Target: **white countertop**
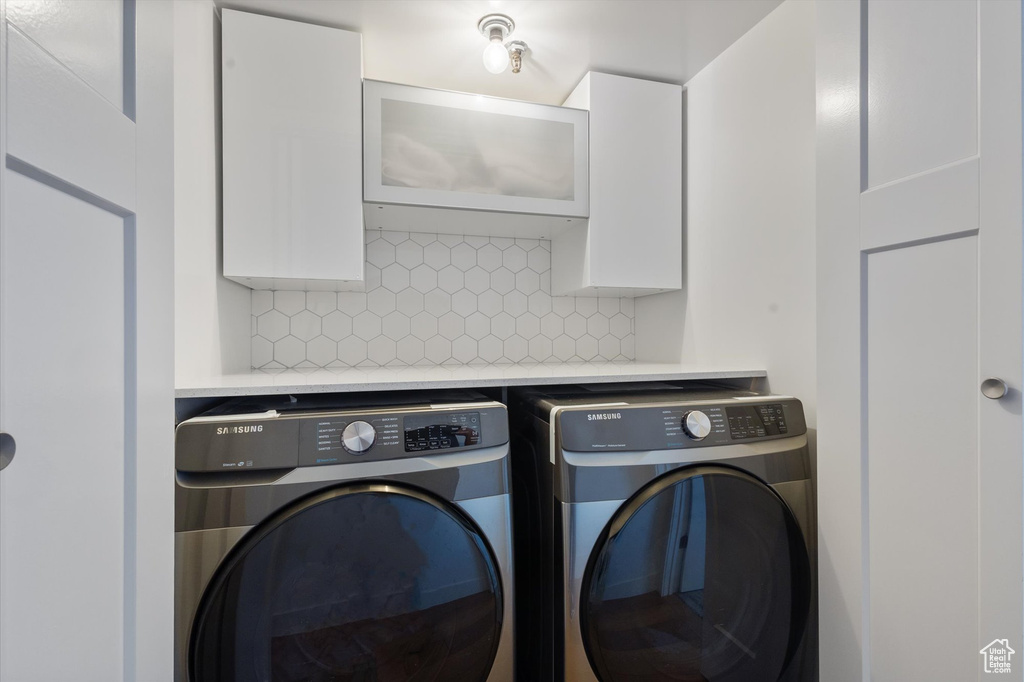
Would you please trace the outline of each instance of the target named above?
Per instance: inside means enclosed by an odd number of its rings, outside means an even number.
[[[629,381],[667,381],[760,378],[767,375],[763,369],[642,362],[592,362],[576,363],[518,364],[323,369],[257,370],[246,373],[212,376],[179,382],[175,397],[182,398],[303,393],[347,392],[385,390],[466,388],[557,384],[579,382],[602,383]]]

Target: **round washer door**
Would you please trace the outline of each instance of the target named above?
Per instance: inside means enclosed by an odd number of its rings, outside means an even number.
[[[295,502],[248,533],[224,560],[205,591],[193,623],[188,659],[190,682],[395,681],[475,682],[485,680],[495,658],[502,621],[502,589],[494,555],[476,525],[455,507],[419,490],[391,484],[361,484],[333,488]]]
[[[702,466],[677,470],[652,482],[619,509],[602,533],[591,556],[582,584],[581,623],[584,646],[598,679],[604,682],[775,682],[787,668],[801,640],[807,620],[811,594],[809,555],[798,523],[783,499],[769,486],[751,475],[726,467]]]

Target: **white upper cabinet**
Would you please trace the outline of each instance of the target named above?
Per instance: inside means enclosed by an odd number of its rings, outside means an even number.
[[[442,91],[366,80],[364,84],[364,192],[367,228],[396,230],[540,238],[549,238],[566,227],[583,224],[589,212],[588,185],[588,116],[586,111],[461,93]]]
[[[222,63],[224,276],[256,289],[361,290],[364,285],[364,250],[362,206],[361,36],[357,33],[225,9],[222,14]]]
[[[590,204],[589,222],[563,230],[552,241],[552,293],[558,295],[633,297],[682,288],[682,225],[683,187],[682,91],[681,86],[592,72],[587,74],[564,104],[589,110],[590,156],[589,160]]]

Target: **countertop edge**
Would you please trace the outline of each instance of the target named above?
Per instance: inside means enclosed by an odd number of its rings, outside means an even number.
[[[314,380],[309,383],[288,382],[286,372],[276,376],[286,380],[278,384],[273,383],[276,375],[250,375],[268,379],[267,383],[256,383],[249,385],[231,385],[229,375],[223,385],[217,385],[175,388],[175,398],[204,398],[255,395],[274,395],[296,393],[344,393],[366,391],[534,386],[573,383],[596,383],[763,378],[768,375],[764,369],[682,369],[675,371],[638,369],[635,373],[619,372],[570,373],[532,376],[489,376],[458,378],[380,379],[344,382],[340,379],[335,382]],[[496,372],[509,371],[517,366],[496,366]]]

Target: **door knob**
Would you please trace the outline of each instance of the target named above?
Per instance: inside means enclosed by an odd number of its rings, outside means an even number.
[[[0,471],[7,467],[13,459],[16,451],[16,444],[14,438],[9,434],[4,432],[0,432]]]
[[[980,386],[982,394],[989,399],[997,400],[1005,396],[1008,391],[1007,385],[1002,379],[991,377],[984,380]]]

